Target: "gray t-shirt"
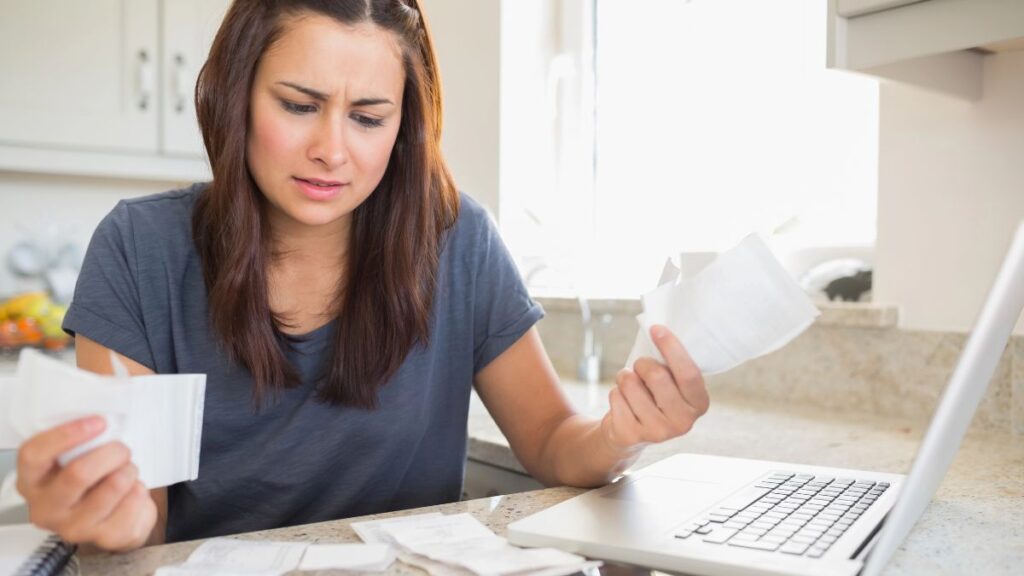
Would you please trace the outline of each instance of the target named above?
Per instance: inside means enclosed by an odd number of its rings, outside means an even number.
[[[251,375],[224,354],[208,322],[207,293],[191,233],[193,205],[204,185],[120,202],[98,227],[89,246],[64,328],[81,334],[160,373],[206,373],[207,383],[198,479],[169,486],[168,542],[301,524],[454,501],[460,497],[465,463],[468,402],[474,375],[515,342],[544,315],[529,295],[491,219],[476,201],[462,194],[460,216],[446,237],[439,268],[429,345],[414,348],[391,380],[380,390],[378,410],[367,411],[317,402],[312,380],[325,360],[334,322],[296,340],[289,356],[302,373],[302,386],[280,393],[278,402],[253,411]]]

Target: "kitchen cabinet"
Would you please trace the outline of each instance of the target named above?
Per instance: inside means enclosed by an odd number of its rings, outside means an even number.
[[[231,0],[163,0],[162,5],[162,25],[164,42],[162,58],[164,104],[161,108],[163,131],[161,135],[161,151],[170,155],[203,156],[204,150],[198,127],[194,105],[194,90],[199,71],[205,61],[214,37]]]
[[[0,0],[0,74],[4,87],[0,92],[0,142],[16,145],[156,153],[158,146],[158,102],[156,70],[158,63],[158,0],[91,0],[87,2],[60,0]]]
[[[1024,0],[829,0],[827,62],[829,67],[863,72],[882,78],[913,84],[926,89],[969,100],[981,98],[984,56],[992,52],[1024,49]]]
[[[175,180],[202,179],[208,172],[194,111],[193,96],[196,78],[230,0],[0,0],[0,74],[4,88],[0,93],[0,170]]]

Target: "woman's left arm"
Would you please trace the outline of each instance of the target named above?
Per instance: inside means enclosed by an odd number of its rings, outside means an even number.
[[[600,421],[576,413],[561,390],[558,378],[546,354],[536,328],[530,330],[476,375],[475,386],[479,395],[509,442],[515,455],[531,475],[547,485],[600,486],[612,480],[636,460],[644,446],[686,434],[709,407],[709,398],[700,371],[676,337],[663,326],[655,326],[651,332],[652,339],[667,361],[667,366],[649,358],[641,358],[634,365],[634,370],[622,369],[609,396],[609,411]]]

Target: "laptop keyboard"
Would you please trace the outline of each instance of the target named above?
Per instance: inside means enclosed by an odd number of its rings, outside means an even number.
[[[681,528],[674,536],[681,539],[699,538],[708,543],[805,556],[813,558],[821,557],[831,546],[881,495],[889,486],[888,482],[857,481],[852,479],[836,478],[784,472],[773,472],[739,494],[728,498],[704,517]]]

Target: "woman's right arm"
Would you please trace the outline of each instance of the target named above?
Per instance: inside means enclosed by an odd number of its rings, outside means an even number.
[[[103,432],[103,419],[94,417],[77,420],[43,432],[27,440],[19,449],[17,489],[27,501],[31,523],[58,534],[66,541],[83,545],[84,550],[95,548],[108,551],[122,552],[153,544],[163,543],[165,536],[167,505],[167,488],[148,490],[138,479],[138,469],[131,463],[129,449],[122,442],[112,442],[101,446],[77,458],[65,467],[58,465],[57,456]],[[109,349],[78,334],[76,338],[77,363],[80,368],[101,374],[113,374]],[[117,355],[132,375],[153,374],[150,369],[123,356]]]

